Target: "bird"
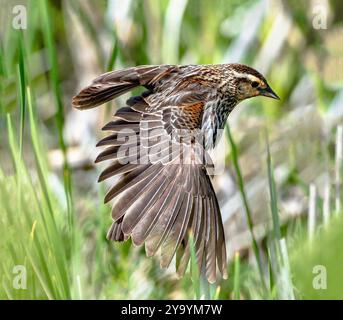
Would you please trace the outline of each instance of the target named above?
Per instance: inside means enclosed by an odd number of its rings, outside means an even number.
[[[176,271],[180,277],[185,274],[193,251],[197,266],[209,283],[215,283],[219,278],[228,278],[225,234],[220,209],[209,171],[214,165],[208,152],[216,146],[231,111],[242,101],[249,98],[260,96],[279,99],[262,74],[249,66],[237,63],[211,65],[145,65],[107,72],[94,79],[92,83],[71,99],[73,107],[82,110],[96,107],[136,88],[141,87],[141,93],[132,96],[126,102],[126,106],[120,108],[114,113],[114,118],[101,129],[110,133],[96,145],[106,147],[98,156],[94,162],[108,161],[109,165],[99,176],[99,182],[116,176],[105,196],[104,203],[112,202],[112,223],[106,238],[115,241],[125,241],[130,238],[135,246],[145,245],[146,256],[150,257],[159,252],[161,268],[169,267],[175,255]]]

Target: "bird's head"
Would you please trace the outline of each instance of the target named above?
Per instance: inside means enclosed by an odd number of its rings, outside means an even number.
[[[268,84],[264,76],[254,69],[245,65],[239,64],[231,64],[230,67],[230,76],[231,87],[233,87],[235,92],[235,96],[238,101],[241,101],[253,97],[260,96],[264,96],[269,97],[275,99],[280,99],[277,95],[271,88]]]

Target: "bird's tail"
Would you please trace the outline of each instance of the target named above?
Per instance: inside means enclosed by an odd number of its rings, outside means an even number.
[[[114,221],[108,233],[108,238],[112,240],[123,241],[131,237],[134,245],[140,245],[144,243],[147,255],[152,257],[160,249],[160,261],[161,267],[168,267],[176,252],[177,258],[177,270],[180,275],[184,274],[190,258],[191,247],[193,243],[199,268],[204,263],[207,277],[210,282],[216,282],[216,270],[219,269],[223,277],[227,277],[226,264],[226,254],[224,234],[220,211],[210,179],[203,166],[189,164],[185,165],[179,164],[162,165],[158,163],[142,167],[138,166],[123,175],[117,184],[108,191],[106,201],[114,198],[112,217]],[[191,243],[190,234],[194,238]]]
[[[113,71],[101,75],[93,81],[93,83],[84,89],[77,95],[73,98],[72,103],[75,108],[82,109],[87,109],[92,108],[107,102],[139,86],[144,86],[149,89],[153,87],[155,82],[162,77],[168,75],[176,67],[167,65],[156,66],[152,65],[153,66],[142,66]]]

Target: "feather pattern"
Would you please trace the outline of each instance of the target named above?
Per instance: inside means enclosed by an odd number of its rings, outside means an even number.
[[[181,66],[168,65],[135,67],[106,73],[94,80],[92,84],[80,92],[73,100],[73,105],[80,109],[91,108],[108,101],[141,85],[146,89],[142,94],[129,98],[125,107],[119,109],[112,120],[103,127],[103,131],[110,131],[109,135],[101,140],[97,145],[106,147],[97,157],[96,162],[111,161],[110,165],[100,174],[99,182],[114,176],[120,176],[110,188],[105,197],[105,202],[113,201],[112,215],[113,223],[108,233],[108,238],[117,241],[124,241],[130,237],[135,245],[145,244],[146,253],[149,257],[160,251],[160,262],[162,267],[168,267],[176,253],[176,266],[178,274],[184,275],[190,259],[191,243],[193,243],[199,269],[204,268],[208,282],[216,282],[218,269],[223,277],[227,277],[225,238],[219,205],[207,169],[214,165],[206,150],[214,147],[228,115],[240,100],[232,73],[242,80],[249,72],[255,76],[262,76],[239,65],[231,65],[201,66],[197,65]]]

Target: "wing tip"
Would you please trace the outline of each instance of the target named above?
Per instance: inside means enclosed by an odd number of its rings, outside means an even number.
[[[92,108],[98,106],[99,104],[94,101],[90,92],[88,92],[88,88],[86,88],[72,98],[72,106],[77,109],[80,110],[84,110]]]

